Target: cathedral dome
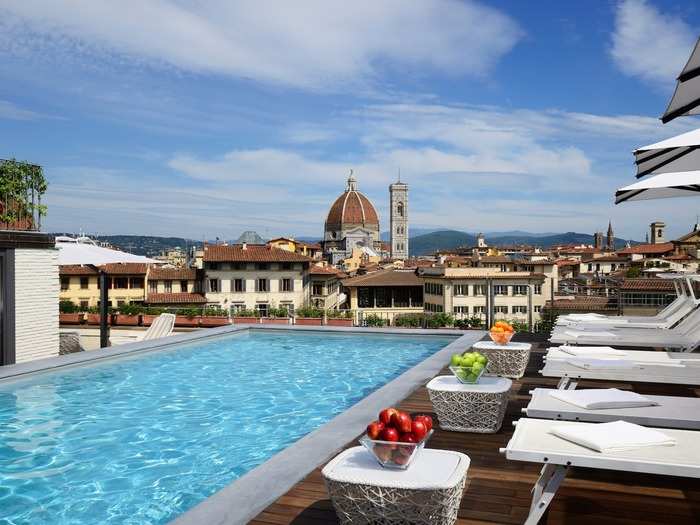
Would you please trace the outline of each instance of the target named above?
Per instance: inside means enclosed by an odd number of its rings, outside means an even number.
[[[337,198],[331,207],[328,214],[325,225],[325,231],[341,230],[348,227],[355,226],[369,227],[373,229],[379,229],[379,223],[378,215],[370,200],[356,189],[356,179],[351,175],[348,179],[348,185],[344,193]]]

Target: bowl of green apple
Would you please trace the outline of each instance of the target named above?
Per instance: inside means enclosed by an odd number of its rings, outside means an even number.
[[[485,371],[488,363],[488,358],[484,355],[478,352],[466,352],[463,354],[456,354],[452,355],[449,368],[452,373],[461,383],[468,384],[472,384],[477,383],[482,375]]]

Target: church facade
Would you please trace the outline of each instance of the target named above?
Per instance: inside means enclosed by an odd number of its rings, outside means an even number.
[[[386,257],[390,255],[394,258],[401,259],[408,257],[408,223],[407,204],[408,189],[405,183],[398,182],[390,186],[390,228],[391,245],[388,253],[384,249],[380,237],[380,225],[379,216],[372,202],[357,189],[357,181],[351,171],[345,191],[331,204],[324,226],[323,251],[330,263],[335,265],[359,252],[369,258]]]

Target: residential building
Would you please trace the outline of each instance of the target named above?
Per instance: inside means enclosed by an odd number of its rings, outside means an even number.
[[[205,245],[203,252],[204,279],[203,288],[208,304],[217,305],[235,312],[244,309],[250,310],[255,309],[263,316],[267,316],[271,308],[285,307],[291,312],[307,303],[309,299],[310,267],[311,259],[300,254],[266,245],[244,245]]]
[[[385,269],[342,280],[342,285],[349,298],[349,306],[355,313],[355,321],[361,324],[363,318],[369,315],[377,315],[391,323],[396,315],[408,313],[423,313],[423,280],[412,270],[405,270]]]
[[[313,265],[310,269],[310,277],[311,281],[310,288],[310,303],[314,306],[325,310],[332,309],[337,309],[343,304],[346,299],[346,295],[341,290],[341,278],[344,274],[340,272],[337,268],[331,266]]]
[[[661,309],[672,302],[677,296],[672,280],[668,279],[650,278],[636,278],[634,279],[625,279],[621,284],[619,290],[622,314],[625,315],[654,315]]]
[[[175,266],[178,267],[183,267],[187,266],[187,253],[178,247],[172,249],[163,251],[161,254],[152,258],[164,264]]]
[[[402,260],[408,258],[409,254],[408,210],[408,188],[407,184],[401,182],[399,177],[398,182],[389,185],[390,204],[390,255],[392,259],[398,259]]]
[[[355,273],[363,266],[380,264],[381,256],[371,248],[367,247],[354,247],[350,256],[340,261],[340,265],[345,273]]]
[[[320,260],[322,256],[322,246],[318,243],[311,243],[294,239],[292,238],[280,237],[268,241],[267,244],[273,247],[289,251],[303,255],[315,260]]]
[[[69,300],[85,308],[98,306],[100,300],[99,277],[99,270],[104,270],[108,276],[108,281],[110,306],[115,307],[125,304],[144,304],[146,297],[146,276],[148,269],[148,265],[144,263],[110,263],[98,267],[89,265],[61,265],[59,270],[60,278],[60,300]]]
[[[587,257],[582,258],[579,263],[578,274],[592,273],[601,276],[606,276],[618,271],[628,268],[631,264],[631,256],[609,255],[595,256],[591,258]]]
[[[486,317],[489,306],[488,297],[490,289],[493,293],[495,318],[516,319],[526,321],[532,316],[533,321],[539,320],[542,307],[557,285],[557,267],[552,262],[541,266],[546,268],[546,272],[530,271],[504,271],[488,268],[451,268],[447,267],[419,268],[418,273],[424,280],[424,303],[425,311],[450,313],[458,317]]]
[[[674,244],[671,242],[663,242],[661,243],[648,243],[631,246],[617,251],[617,255],[630,256],[632,262],[640,261],[644,259],[657,258],[674,254]]]
[[[147,288],[146,303],[151,306],[177,306],[206,304],[207,300],[202,292],[201,281],[196,268],[181,268],[151,266],[147,276]]]

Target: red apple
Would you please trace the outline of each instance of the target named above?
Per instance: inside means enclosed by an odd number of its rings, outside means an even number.
[[[399,434],[397,430],[391,427],[385,427],[381,433],[381,440],[393,442],[397,442],[399,438]]]
[[[404,443],[416,443],[417,441],[415,437],[412,433],[408,432],[410,433],[405,433],[401,434],[399,438],[399,442]]]
[[[397,429],[401,433],[408,433],[412,431],[412,423],[410,415],[404,412],[399,412],[393,415],[391,421],[392,426]]]
[[[390,425],[392,417],[395,413],[398,413],[398,410],[394,408],[386,408],[379,413],[379,420],[386,426]]]
[[[374,440],[378,439],[381,433],[384,428],[384,424],[380,421],[372,421],[367,427],[367,434],[369,438]]]
[[[412,423],[412,427],[411,432],[417,441],[418,443],[425,437],[428,432],[426,426],[422,421],[418,421],[414,420]]]
[[[424,423],[426,427],[427,431],[428,431],[432,430],[433,426],[433,422],[432,417],[431,417],[427,415],[418,415],[413,418],[414,421],[420,421]]]

